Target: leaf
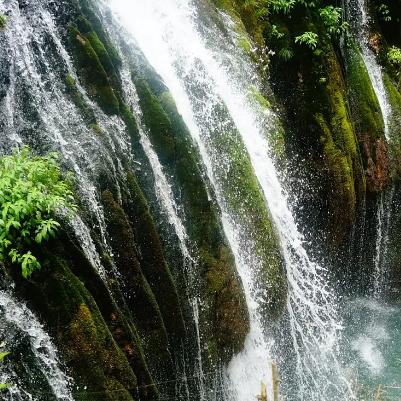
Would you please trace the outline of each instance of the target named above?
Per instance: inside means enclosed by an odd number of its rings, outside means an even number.
[[[0,361],[7,355],[10,353],[8,352],[3,352],[5,353],[0,353]]]
[[[11,384],[7,383],[3,384],[0,384],[0,390],[2,390],[3,389],[11,386]]]

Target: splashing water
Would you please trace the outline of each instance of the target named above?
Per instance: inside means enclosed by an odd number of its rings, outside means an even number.
[[[252,399],[258,390],[261,379],[269,380],[269,360],[275,356],[274,341],[267,335],[259,313],[253,273],[260,261],[242,245],[241,229],[228,213],[224,191],[215,167],[219,162],[219,155],[212,145],[212,133],[233,121],[240,132],[279,234],[287,270],[288,286],[287,317],[294,356],[293,360],[280,362],[295,365],[296,390],[292,391],[283,383],[283,399],[297,398],[303,400],[343,399],[342,395],[347,383],[339,369],[335,355],[341,328],[337,314],[335,299],[328,286],[325,269],[310,260],[302,244],[302,239],[287,203],[287,197],[279,181],[270,153],[270,147],[266,137],[264,124],[268,124],[273,115],[268,113],[262,119],[259,112],[247,97],[249,82],[255,82],[255,72],[249,60],[233,46],[226,45],[227,40],[214,28],[203,27],[203,37],[196,31],[196,11],[188,1],[167,0],[162,3],[152,0],[144,2],[139,1],[111,0],[111,9],[119,14],[123,24],[134,37],[147,58],[164,80],[175,98],[178,108],[198,145],[211,182],[215,189],[222,212],[224,230],[234,253],[236,264],[244,284],[248,306],[251,317],[251,331],[247,338],[245,351],[234,359],[228,369],[229,388],[228,397],[239,400]],[[215,108],[224,102],[230,114],[228,120],[216,121],[213,114]]]

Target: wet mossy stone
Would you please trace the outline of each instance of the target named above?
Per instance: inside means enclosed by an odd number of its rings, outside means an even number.
[[[401,181],[401,95],[396,85],[387,74],[384,74],[383,79],[388,95],[388,99],[391,105],[391,112],[389,124],[389,133],[390,137],[389,142],[390,153],[392,172],[392,178],[398,181]]]
[[[124,122],[126,126],[126,130],[131,140],[131,143],[133,147],[137,146],[139,142],[140,138],[140,135],[136,120],[132,113],[127,106],[128,105],[122,104],[120,107],[120,115]]]
[[[102,35],[104,41],[101,41],[97,33],[94,29],[92,24],[82,16],[76,20],[76,24],[79,30],[83,35],[85,39],[89,40],[91,44],[93,49],[96,53],[102,66],[107,74],[110,84],[117,93],[122,93],[121,81],[118,75],[117,68],[118,66],[114,65],[109,52],[116,53],[115,49],[111,47],[107,35]]]
[[[174,100],[169,92],[165,91],[159,95],[160,103],[172,123],[172,133],[175,143],[176,154],[175,175],[180,183],[181,191],[181,198],[188,221],[187,227],[188,233],[197,243],[201,275],[203,282],[203,287],[201,291],[208,301],[209,309],[203,311],[205,321],[212,321],[213,324],[206,335],[212,343],[217,344],[216,355],[211,355],[213,360],[217,356],[227,361],[233,354],[240,352],[243,348],[245,337],[249,330],[249,317],[242,285],[235,267],[233,256],[226,243],[218,216],[218,211],[208,193],[199,167],[198,150],[194,145],[190,134],[176,107]]]
[[[84,85],[87,88],[89,95],[95,99],[104,112],[110,115],[117,114],[119,110],[119,103],[109,82],[108,77],[103,67],[97,54],[93,48],[90,41],[76,28],[72,27],[70,30],[70,42],[76,64]]]
[[[173,98],[169,92],[163,92],[160,97],[160,103],[169,118],[172,125],[172,135],[174,139],[176,154],[175,164],[171,172],[177,177],[181,190],[181,196],[180,203],[183,203],[186,215],[189,220],[187,227],[188,232],[201,248],[208,248],[213,252],[218,253],[219,246],[224,240],[222,233],[222,229],[218,217],[218,212],[213,200],[209,195],[199,167],[200,163],[197,147],[194,144],[190,133],[177,109]]]
[[[160,310],[153,293],[141,269],[139,252],[135,243],[134,235],[128,219],[123,210],[115,201],[112,195],[109,191],[102,192],[102,199],[106,220],[108,233],[110,237],[111,244],[115,257],[114,256],[118,276],[120,276],[120,286],[126,300],[126,302],[133,316],[135,324],[141,337],[146,356],[152,363],[166,363],[171,362],[167,334]]]
[[[154,222],[150,214],[146,200],[142,193],[134,175],[129,170],[127,173],[128,197],[125,203],[125,209],[134,232],[134,235],[139,252],[141,269],[149,284],[156,299],[165,324],[170,341],[178,341],[185,336],[186,332],[183,318],[179,303],[177,291],[170,270],[165,261],[161,242]]]
[[[73,391],[74,397],[77,401],[94,400],[100,398],[116,401],[121,399],[119,394],[115,390],[119,390],[126,400],[132,400],[137,386],[137,380],[124,355],[115,342],[93,298],[84,285],[71,271],[68,267],[65,260],[57,256],[52,255],[47,249],[41,255],[42,270],[31,277],[31,280],[20,280],[16,275],[17,289],[41,317],[55,340],[67,366],[68,372],[74,379],[77,391]],[[105,396],[106,392],[111,392],[107,399]],[[86,388],[85,393],[79,390]]]
[[[363,164],[366,174],[367,191],[371,192],[377,192],[382,190],[386,185],[390,176],[390,163],[387,148],[384,130],[384,123],[379,103],[359,49],[357,45],[350,41],[345,49],[346,58],[347,62],[346,67],[347,79],[356,134],[358,138],[362,156]]]
[[[121,67],[122,63],[122,60],[114,46],[112,45],[110,40],[103,26],[103,24],[87,0],[80,0],[81,11],[84,15],[90,22],[99,39],[104,46],[110,59],[112,62],[114,67],[117,68]]]
[[[75,83],[73,78],[69,75],[68,74],[65,78],[66,91],[71,97],[75,104],[81,111],[85,119],[89,122],[95,125],[96,121],[93,111],[85,105],[85,103],[81,95],[78,91]]]
[[[135,79],[134,83],[136,87],[139,98],[139,102],[143,115],[145,123],[149,130],[150,138],[155,149],[162,164],[167,164],[172,163],[175,157],[175,145],[172,136],[172,126],[170,120],[160,104],[156,96],[152,92],[147,82],[142,79]]]
[[[107,277],[108,287],[97,271],[88,261],[82,252],[65,233],[62,232],[57,240],[52,246],[51,250],[53,255],[64,257],[70,269],[78,278],[82,282],[93,297],[115,341],[123,352],[133,371],[137,378],[140,398],[145,400],[150,399],[154,399],[158,397],[158,393],[148,369],[138,333],[133,323],[131,314],[125,302],[114,273],[114,269],[109,258],[103,256],[103,260]]]
[[[286,61],[283,57],[273,57],[271,71],[275,81],[273,89],[281,109],[286,116],[283,120],[287,158],[295,167],[292,171],[295,183],[302,179],[305,184],[303,188],[295,187],[299,204],[298,214],[308,228],[307,236],[316,237],[323,242],[319,245],[332,250],[337,249],[355,222],[357,204],[364,198],[366,189],[365,173],[356,136],[344,79],[342,65],[317,11],[298,6],[299,13],[294,11],[290,17],[273,15],[272,24],[276,25],[278,32],[285,34],[282,38],[271,40],[277,45],[285,47],[291,44],[292,58]],[[294,43],[295,37],[307,31],[317,32],[319,36],[317,48],[313,51],[307,47]]]
[[[6,19],[6,17],[2,14],[0,14],[0,29],[6,29],[7,24]]]
[[[163,165],[173,177],[179,189],[176,193],[179,197],[179,203],[183,204],[187,233],[196,246],[199,263],[199,271],[195,273],[200,279],[202,289],[200,293],[208,299],[202,318],[207,332],[202,334],[208,339],[217,338],[222,334],[218,327],[219,323],[214,317],[217,312],[219,295],[215,291],[212,296],[208,292],[208,285],[207,272],[215,265],[220,264],[220,274],[224,275],[227,287],[220,288],[217,292],[226,290],[230,295],[226,298],[232,301],[232,311],[236,321],[243,328],[225,332],[225,339],[220,342],[225,348],[219,349],[219,355],[227,360],[229,355],[242,350],[245,338],[249,330],[249,320],[242,285],[235,268],[234,260],[224,237],[221,223],[218,216],[218,210],[213,200],[209,195],[199,167],[200,163],[197,149],[194,145],[190,133],[178,112],[174,101],[170,94],[165,91],[161,92],[158,97],[152,92],[148,84],[137,74],[132,74],[133,80],[136,85],[146,124],[151,130],[162,135],[168,133],[166,140],[170,150],[167,157],[159,152],[157,148],[162,148],[162,144],[156,142],[155,134],[150,133],[152,141]],[[221,259],[223,254],[230,254],[230,258]],[[220,316],[228,316],[228,313],[221,312]],[[215,324],[207,325],[211,321]],[[156,117],[151,120],[152,114]],[[158,90],[163,86],[158,85]]]

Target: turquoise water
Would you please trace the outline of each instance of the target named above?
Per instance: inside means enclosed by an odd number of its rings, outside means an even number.
[[[343,307],[343,316],[344,330],[343,343],[341,347],[342,361],[350,378],[354,380],[358,400],[374,400],[380,385],[383,392],[377,400],[401,400],[401,302],[386,304],[382,301],[364,298],[359,298],[345,301]]]

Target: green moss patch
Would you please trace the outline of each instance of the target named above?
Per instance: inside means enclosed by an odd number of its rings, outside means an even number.
[[[29,281],[18,282],[17,288],[39,313],[46,323],[57,342],[68,369],[79,389],[86,388],[86,392],[78,391],[74,396],[77,401],[96,400],[101,393],[103,399],[114,400],[132,400],[131,389],[137,387],[137,380],[122,350],[118,347],[93,298],[84,285],[70,270],[65,260],[42,248],[43,253],[41,259],[45,261],[42,267],[42,271]],[[111,396],[104,398],[104,394],[109,391]],[[120,395],[113,390],[119,389]]]
[[[141,269],[140,262],[140,257],[135,242],[134,235],[126,215],[122,209],[114,200],[112,194],[108,191],[102,192],[102,200],[105,212],[108,232],[111,239],[111,243],[115,256],[115,261],[120,277],[120,283],[121,289],[124,294],[134,294],[125,298],[132,315],[137,328],[141,337],[147,358],[154,363],[164,361],[164,363],[170,362],[170,356],[166,329],[155,297]]]
[[[134,175],[130,172],[127,173],[128,196],[125,202],[125,208],[134,232],[136,243],[139,249],[141,269],[151,288],[157,302],[165,324],[170,340],[178,341],[185,336],[186,331],[184,322],[178,299],[177,291],[169,268],[164,258],[162,246],[155,224],[150,214],[147,203],[138,185]]]
[[[70,43],[74,54],[74,58],[81,76],[90,96],[92,96],[98,103],[105,113],[112,115],[113,114],[117,114],[119,110],[119,103],[109,82],[108,77],[98,55],[92,46],[90,40],[85,37],[77,28],[72,27],[70,31]]]
[[[367,190],[370,192],[376,192],[381,190],[386,184],[389,178],[390,163],[385,143],[384,128],[384,124],[381,109],[365,66],[358,47],[352,41],[348,46],[346,51],[347,67],[347,78],[351,101],[352,110],[355,126],[355,131],[357,135],[361,151],[364,168],[366,172],[367,182]]]
[[[162,163],[167,164],[171,163],[175,157],[174,141],[172,137],[172,126],[169,118],[160,104],[157,98],[152,92],[146,81],[140,79],[135,81],[136,88],[138,93],[140,106],[143,112],[145,122],[149,130],[149,131],[153,145]]]

